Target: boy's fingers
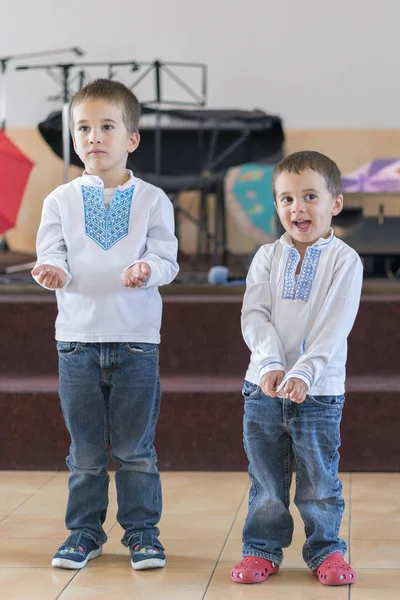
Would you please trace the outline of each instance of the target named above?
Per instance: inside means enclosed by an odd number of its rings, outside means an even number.
[[[61,287],[61,278],[58,272],[57,271],[53,273],[52,284],[53,289],[57,289]]]
[[[285,383],[284,390],[286,394],[290,394],[292,392],[293,388],[294,387],[292,382]]]
[[[38,265],[32,269],[31,274],[37,276],[41,274],[41,273],[45,273],[47,272],[47,268],[45,264],[41,264],[39,265]]]
[[[50,283],[52,278],[52,276],[49,272],[45,273],[43,278],[43,282],[42,282],[44,286],[49,287],[50,287]]]
[[[49,287],[53,289],[56,287],[57,287],[57,278],[55,274],[53,273],[50,277],[49,281],[48,286]]]

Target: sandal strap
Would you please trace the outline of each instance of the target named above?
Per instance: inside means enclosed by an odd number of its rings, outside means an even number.
[[[139,546],[140,548],[145,547],[158,548],[156,549],[164,550],[163,546],[156,535],[152,533],[147,531],[139,532],[132,535],[129,539],[129,547],[132,548]]]

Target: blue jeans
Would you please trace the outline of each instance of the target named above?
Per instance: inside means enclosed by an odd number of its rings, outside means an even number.
[[[78,530],[89,536],[100,546],[108,539],[103,528],[108,504],[109,476],[106,469],[108,461],[107,449],[111,445],[111,457],[119,466],[116,477],[118,507],[117,520],[125,531],[121,542],[128,547],[130,538],[136,533],[144,531],[159,535],[157,525],[161,516],[162,501],[160,477],[156,466],[157,458],[153,442],[160,405],[160,388],[157,345],[146,343],[96,343],[58,342],[60,388],[59,392],[64,419],[71,438],[70,452],[66,462],[71,472],[69,478],[69,494],[66,515],[66,525],[69,530]]]
[[[282,549],[291,545],[293,530],[293,519],[289,511],[289,494],[294,464],[296,468],[296,492],[294,501],[298,508],[305,526],[306,541],[303,547],[303,558],[310,569],[314,570],[332,553],[338,551],[344,554],[347,550],[345,541],[338,537],[344,506],[341,483],[338,477],[340,426],[344,396],[307,396],[303,403],[297,404],[288,399],[265,396],[259,387],[245,380],[243,391],[245,401],[244,424],[244,443],[249,462],[249,472],[251,483],[248,512],[243,531],[243,555],[261,557],[280,564],[283,558]]]

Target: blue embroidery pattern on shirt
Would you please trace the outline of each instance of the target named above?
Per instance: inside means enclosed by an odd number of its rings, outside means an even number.
[[[284,282],[282,294],[282,299],[294,299],[296,284],[295,271],[300,258],[299,254],[295,248],[291,248],[286,265],[284,278]]]
[[[317,270],[321,251],[317,248],[309,247],[306,251],[298,281],[296,283],[295,271],[300,257],[295,247],[290,250],[285,270],[283,290],[281,299],[298,300],[306,302],[308,301],[312,286]]]
[[[131,203],[134,190],[134,186],[122,191],[118,189],[113,197],[108,211],[105,209],[103,199],[103,189],[100,187],[88,186],[82,186],[82,191],[85,216],[85,233],[106,251],[128,234]]]

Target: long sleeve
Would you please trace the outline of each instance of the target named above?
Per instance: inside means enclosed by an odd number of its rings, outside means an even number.
[[[271,251],[271,246],[263,246],[254,257],[246,281],[246,290],[244,295],[241,321],[243,338],[251,351],[259,370],[260,379],[266,373],[275,370],[281,370],[285,371],[286,367],[285,355],[281,341],[271,319],[272,299],[270,277],[270,259],[268,255]]]
[[[149,226],[147,234],[145,251],[140,258],[129,265],[125,270],[131,266],[139,262],[144,262],[148,263],[151,269],[150,277],[145,287],[157,287],[168,284],[174,279],[179,270],[177,259],[178,242],[174,234],[174,215],[172,203],[164,193],[161,194],[150,218]]]
[[[62,269],[66,275],[66,282],[64,289],[69,284],[72,279],[69,269],[67,259],[67,251],[62,228],[60,215],[57,203],[53,196],[48,196],[44,202],[43,207],[41,220],[37,236],[36,246],[37,252],[37,259],[36,266],[42,264],[47,264]],[[33,278],[38,282],[38,276]]]
[[[298,378],[302,380],[311,388],[316,381],[322,376],[331,358],[346,340],[353,326],[358,311],[361,293],[363,274],[362,264],[357,254],[344,256],[338,263],[335,270],[332,283],[326,299],[305,340],[305,349],[292,368],[286,375],[280,386],[280,390],[289,378]]]

